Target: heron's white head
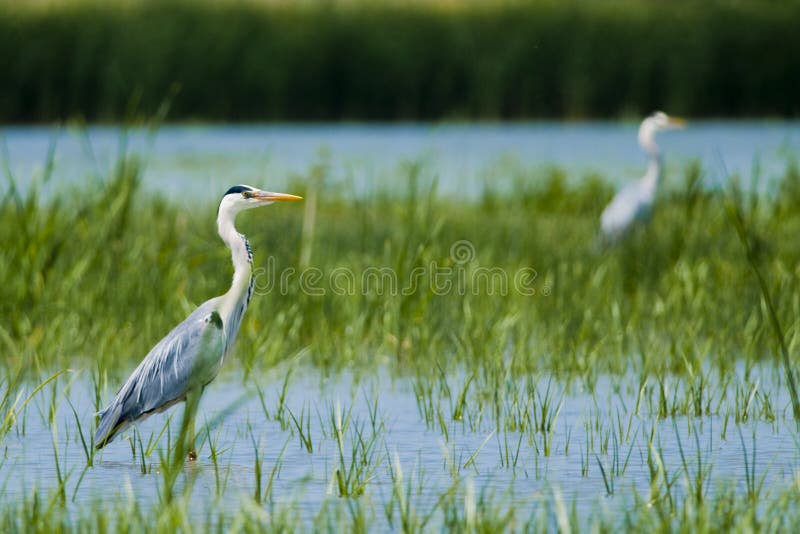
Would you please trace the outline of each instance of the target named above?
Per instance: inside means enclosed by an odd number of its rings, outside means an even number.
[[[247,185],[237,185],[232,187],[226,192],[221,201],[218,212],[220,216],[225,215],[231,217],[242,211],[271,204],[278,201],[290,201],[301,200],[302,197],[290,194],[272,192],[260,190],[254,187]]]
[[[657,148],[655,144],[654,139],[656,132],[669,129],[679,129],[684,127],[686,122],[683,118],[676,117],[672,117],[661,111],[657,111],[644,119],[640,127],[638,136],[640,145],[648,152],[657,152]]]

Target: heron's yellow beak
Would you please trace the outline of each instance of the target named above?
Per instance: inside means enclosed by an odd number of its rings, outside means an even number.
[[[252,194],[255,199],[262,201],[269,201],[273,202],[278,201],[291,201],[302,200],[303,198],[299,196],[290,194],[264,191],[254,191]]]
[[[685,119],[681,117],[674,117],[670,116],[668,119],[668,123],[670,127],[677,128],[683,128],[685,127],[687,123],[686,119]]]

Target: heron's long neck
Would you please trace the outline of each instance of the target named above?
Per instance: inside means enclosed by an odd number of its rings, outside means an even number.
[[[244,235],[239,233],[234,226],[232,217],[220,214],[218,221],[218,228],[219,234],[231,251],[234,273],[231,288],[221,298],[221,304],[219,312],[222,319],[227,339],[230,340],[228,344],[235,338],[242,318],[252,295],[254,281],[252,274],[252,253],[248,242]]]

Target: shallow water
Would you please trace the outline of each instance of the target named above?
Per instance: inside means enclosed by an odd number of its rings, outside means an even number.
[[[229,184],[245,182],[277,190],[285,190],[295,176],[306,176],[313,165],[325,161],[329,164],[327,180],[351,194],[405,186],[397,183],[399,169],[410,162],[423,162],[425,180],[436,180],[441,193],[478,195],[486,183],[502,184],[515,170],[555,166],[565,169],[574,181],[595,172],[616,185],[642,176],[646,161],[636,141],[637,123],[578,123],[342,125],[163,126],[152,139],[142,130],[130,132],[123,149],[146,155],[145,186],[170,196],[191,194],[213,201]],[[766,187],[770,177],[783,172],[788,158],[800,148],[800,122],[695,122],[685,130],[664,132],[658,138],[666,158],[667,180],[691,160],[701,160],[711,186],[729,173],[739,173],[748,184],[755,165],[763,181],[755,187]],[[5,127],[0,127],[0,137],[6,141],[9,167],[23,190],[42,171],[51,145],[55,143],[55,182],[62,184],[80,183],[106,176],[117,160],[123,138],[118,127],[91,127],[87,133],[51,127]]]
[[[312,372],[290,378],[284,406],[298,418],[309,413],[313,453],[305,451],[288,415],[285,428],[276,418],[283,376],[243,381],[231,370],[206,389],[198,420],[207,422],[226,409],[233,410],[210,432],[219,454],[216,468],[207,441],[199,448],[200,460],[186,467],[179,484],[194,476],[192,507],[201,519],[215,506],[236,511],[243,496],[254,494],[256,454],[263,461],[264,487],[274,467],[278,469],[271,497],[276,504],[288,506],[310,522],[323,506],[343,504],[332,481],[339,459],[330,419],[339,406],[344,414],[353,407],[344,438],[347,459],[359,427],[366,442],[374,443],[374,468],[362,499],[373,505],[377,524],[388,528],[382,511],[392,494],[391,469],[398,460],[405,480],[421,484],[413,499],[423,514],[456,482],[461,500],[468,486],[478,495],[493,495],[495,502],[534,513],[538,504],[559,492],[567,503],[575,502],[581,518],[601,509],[612,510],[632,503],[634,487],[646,500],[650,494],[650,474],[647,461],[649,433],[655,431],[654,447],[662,451],[666,472],[677,481],[674,485],[676,495],[688,491],[700,460],[702,470],[710,465],[706,493],[711,496],[718,488],[735,487],[738,493],[745,492],[745,449],[749,460],[755,438],[756,454],[755,475],[769,492],[790,487],[800,468],[800,447],[785,393],[774,370],[769,369],[747,378],[761,392],[767,392],[778,417],[758,418],[737,425],[731,416],[723,437],[726,409],[734,403],[734,386],[745,384],[741,376],[714,394],[722,407],[718,415],[698,417],[678,416],[658,419],[645,401],[638,416],[632,413],[637,402],[638,382],[622,377],[600,379],[592,393],[575,384],[567,386],[543,377],[536,384],[537,395],[544,395],[547,384],[561,406],[553,426],[549,456],[542,449],[547,435],[498,431],[489,409],[478,409],[469,395],[463,422],[452,419],[452,405],[439,398],[448,429],[447,438],[437,425],[426,426],[411,379],[394,379],[381,375],[355,382],[347,376],[325,381]],[[67,387],[70,378],[60,379],[57,389],[48,386],[30,405],[0,445],[5,450],[0,475],[7,503],[58,486],[54,441],[62,473],[67,473],[66,495],[72,506],[97,504],[132,495],[141,507],[158,503],[162,478],[159,472],[159,450],[166,449],[166,434],[147,460],[146,474],[141,473],[140,457],[133,457],[130,443],[135,431],[129,430],[96,455],[94,467],[85,469],[86,460],[68,400],[75,408],[85,432],[91,428],[94,410],[92,383],[79,376]],[[160,433],[171,413],[173,436],[182,411],[179,407],[141,423],[135,428],[145,444]],[[609,496],[599,464],[609,471],[614,461],[614,449],[624,473],[615,477],[613,494]],[[56,395],[56,436],[48,422],[50,401]],[[517,458],[515,466],[503,465],[506,444]],[[268,414],[263,410],[256,388],[262,389]],[[451,386],[456,392],[464,377],[453,377]],[[107,402],[114,392],[106,390],[101,396]],[[682,456],[686,459],[690,475],[684,472]],[[371,414],[378,414],[373,426]]]

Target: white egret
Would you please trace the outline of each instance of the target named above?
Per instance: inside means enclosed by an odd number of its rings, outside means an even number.
[[[665,112],[657,111],[645,119],[640,126],[638,136],[639,143],[649,159],[647,171],[643,178],[622,188],[604,210],[601,216],[601,230],[603,239],[608,243],[613,243],[618,241],[626,235],[636,225],[647,221],[650,216],[656,192],[661,175],[662,161],[660,151],[655,142],[655,136],[656,132],[667,129],[682,128],[686,122],[682,119],[668,116]]]

